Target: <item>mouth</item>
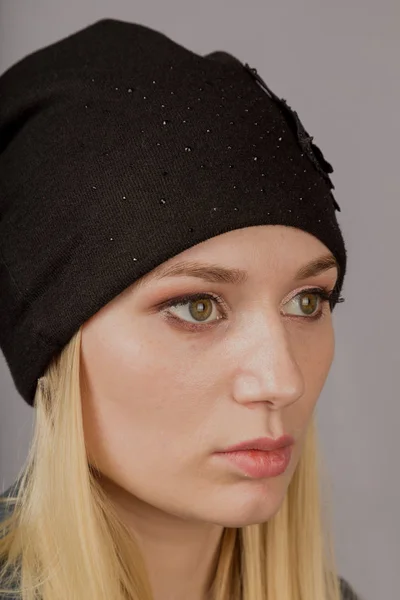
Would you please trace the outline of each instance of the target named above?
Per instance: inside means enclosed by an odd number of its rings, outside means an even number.
[[[222,452],[232,452],[244,450],[273,451],[293,445],[295,440],[292,436],[286,434],[276,439],[265,437],[263,437],[245,441],[229,447],[222,450]]]
[[[248,450],[243,450],[239,451],[218,453],[217,455],[231,464],[234,468],[239,470],[249,477],[256,479],[274,477],[283,474],[289,466],[292,452],[292,446],[285,447],[272,451]]]
[[[237,470],[254,479],[274,477],[283,474],[286,470],[290,463],[294,442],[293,437],[285,435],[275,440],[268,438],[259,438],[234,445],[216,453],[222,460],[227,461]]]

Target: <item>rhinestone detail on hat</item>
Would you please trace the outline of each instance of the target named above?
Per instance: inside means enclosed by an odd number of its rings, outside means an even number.
[[[334,189],[334,186],[329,176],[333,171],[333,167],[324,157],[322,152],[317,145],[313,144],[313,137],[308,134],[300,120],[297,112],[292,110],[285,100],[278,97],[268,86],[262,77],[258,74],[257,69],[250,67],[248,63],[244,63],[244,68],[268,95],[280,106],[289,122],[292,126],[297,136],[298,141],[303,152],[301,156],[304,154],[311,160],[315,167],[329,185],[330,189]],[[340,207],[331,192],[331,198],[333,202],[335,209],[340,212]]]

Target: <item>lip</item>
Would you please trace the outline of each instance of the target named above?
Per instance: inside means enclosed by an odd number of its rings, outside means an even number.
[[[266,452],[273,451],[293,445],[295,440],[292,436],[285,434],[279,438],[275,439],[264,437],[257,438],[252,440],[248,440],[229,447],[219,452],[225,453],[256,450]]]
[[[269,451],[257,450],[244,450],[216,453],[216,459],[230,464],[236,470],[238,470],[245,474],[245,476],[254,479],[263,479],[278,476],[285,472],[290,463],[293,446],[291,445]]]

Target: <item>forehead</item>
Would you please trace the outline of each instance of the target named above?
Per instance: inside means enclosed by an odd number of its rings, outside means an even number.
[[[201,278],[209,282],[239,285],[247,281],[252,270],[263,270],[266,274],[272,269],[285,268],[295,280],[300,281],[333,268],[339,269],[336,258],[321,242],[312,236],[301,231],[297,234],[293,228],[269,226],[260,231],[261,227],[252,227],[234,231],[212,238],[185,251],[158,266],[140,279],[137,283],[137,287],[146,286],[166,278],[186,276]],[[291,228],[292,232],[282,231]]]

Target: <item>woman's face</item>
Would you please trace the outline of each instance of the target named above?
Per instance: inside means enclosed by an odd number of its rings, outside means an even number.
[[[297,280],[296,273],[310,262],[331,253],[318,239],[298,229],[281,226],[257,226],[228,232],[191,247],[159,267],[175,266],[182,262],[211,263],[225,269],[239,269],[247,272],[247,279],[237,283],[225,282],[222,277],[211,282],[199,277],[177,275],[151,280],[143,278],[115,298],[84,324],[82,335],[82,395],[85,436],[90,460],[113,488],[148,510],[156,509],[181,518],[237,527],[266,521],[277,512],[283,500],[300,456],[308,425],[333,360],[334,336],[329,303],[322,300],[312,288],[333,290],[338,274],[335,265],[317,275]],[[262,437],[277,438],[284,434],[292,435],[295,441],[289,465],[283,474],[272,477],[253,478],[215,452],[240,442]],[[167,301],[200,293],[201,299],[186,300],[185,304],[166,307]]]

